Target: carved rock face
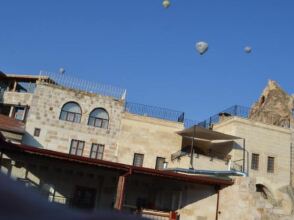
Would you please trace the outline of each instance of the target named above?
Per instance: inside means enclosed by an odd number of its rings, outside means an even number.
[[[288,95],[275,81],[269,80],[267,87],[264,90],[258,101],[252,106],[249,116],[249,118],[253,120],[262,122],[264,123],[276,125],[284,127],[289,127],[292,116],[292,109],[294,108],[293,101],[293,96]]]

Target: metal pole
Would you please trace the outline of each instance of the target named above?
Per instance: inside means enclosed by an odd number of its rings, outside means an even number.
[[[220,214],[219,211],[219,206],[220,192],[220,186],[216,186],[217,190],[217,197],[216,212],[216,218],[214,219],[218,220],[218,215]]]
[[[245,170],[245,152],[246,154],[245,150],[246,152],[245,145],[245,137],[243,140],[243,167],[242,171],[244,174]]]
[[[2,164],[3,152],[0,152],[0,171],[1,173]]]
[[[196,125],[194,125],[193,128],[193,135],[192,142],[191,151],[190,166],[191,169],[194,169],[193,161],[194,159],[194,142],[195,134],[196,130],[195,132],[196,128]]]

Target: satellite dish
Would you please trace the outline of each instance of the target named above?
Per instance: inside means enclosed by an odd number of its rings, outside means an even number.
[[[196,49],[200,55],[203,55],[208,49],[208,43],[207,43],[203,41],[199,41],[201,42],[197,42],[195,46],[196,48]]]
[[[168,8],[170,5],[171,4],[169,0],[163,0],[162,4],[164,8]]]
[[[252,52],[252,48],[248,46],[247,45],[244,49],[245,53],[251,53]]]
[[[60,68],[59,71],[60,74],[64,74],[65,73],[65,69],[64,68]]]

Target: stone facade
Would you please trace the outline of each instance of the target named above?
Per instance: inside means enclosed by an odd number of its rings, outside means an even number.
[[[186,155],[172,161],[171,154],[181,150],[183,138],[175,132],[185,129],[183,123],[164,120],[140,115],[130,114],[124,110],[124,100],[117,100],[113,98],[67,88],[38,81],[34,93],[5,92],[2,99],[5,104],[29,106],[29,110],[26,121],[26,132],[23,138],[23,143],[33,146],[65,153],[69,153],[72,139],[84,141],[85,145],[82,156],[89,157],[91,149],[93,143],[105,145],[103,160],[132,165],[135,153],[144,154],[143,167],[155,168],[157,157],[165,158],[169,168],[189,168],[190,156]],[[214,125],[213,130],[243,138],[240,140],[235,142],[235,146],[243,147],[243,139],[245,140],[246,151],[245,170],[249,177],[236,178],[235,185],[222,189],[220,195],[219,219],[279,219],[291,214],[293,207],[293,197],[289,188],[290,182],[294,183],[291,167],[291,157],[290,153],[291,145],[294,139],[292,128],[285,128],[256,121],[234,117],[229,117]],[[213,186],[199,185],[187,185],[174,193],[172,197],[180,202],[173,206],[180,214],[182,219],[188,220],[196,219],[203,220],[215,219],[217,198],[216,190]],[[229,165],[226,161],[199,154],[194,157],[194,168],[201,170],[228,170]],[[79,104],[82,111],[81,122],[77,123],[60,120],[60,113],[63,105],[68,102],[75,102]],[[101,181],[112,186],[104,189],[100,182],[93,183],[91,178],[86,179],[84,183],[96,188],[98,192],[110,194],[104,198],[106,202],[101,208],[112,207],[113,193],[117,179],[112,178]],[[109,125],[107,129],[89,126],[88,122],[89,114],[96,108],[103,108],[109,113]],[[70,177],[71,183],[54,172],[45,174],[45,179],[53,179],[59,186],[61,191],[69,196],[75,184],[80,184],[78,176]],[[25,176],[42,185],[37,176],[13,166],[11,172],[21,178]],[[232,150],[230,154],[231,160],[239,166],[243,166],[243,151]],[[260,193],[256,191],[258,185],[264,186],[273,198],[273,201],[262,199]],[[251,169],[252,153],[259,155],[259,169]],[[274,158],[274,173],[267,171],[268,156]],[[36,127],[41,130],[38,137],[34,135]],[[134,203],[133,198],[129,197],[127,201]],[[38,175],[43,175],[37,170]]]
[[[235,117],[231,117],[214,126],[214,129],[221,132],[245,138],[246,156],[245,168],[246,168],[248,175],[256,180],[256,184],[260,184],[268,188],[269,191],[274,195],[275,203],[289,212],[289,206],[292,206],[290,196],[286,189],[290,184],[291,173],[290,164],[291,164],[290,157],[291,138],[292,130],[288,128],[284,128],[272,125],[262,123],[251,120]],[[259,165],[257,170],[251,167],[253,153],[259,155]],[[274,172],[267,172],[268,161],[268,157],[274,157]],[[239,145],[243,144],[241,139]]]
[[[229,220],[233,219],[246,220],[276,220],[280,219],[289,220],[294,218],[289,215],[290,210],[286,210],[275,207],[256,190],[257,179],[252,177],[240,177],[234,178],[234,185],[220,189],[219,194],[219,203],[217,192],[218,188],[212,185],[189,183],[166,180],[150,176],[134,175],[128,177],[124,205],[126,211],[131,208],[136,208],[136,200],[137,196],[153,198],[156,206],[164,209],[175,210],[180,215],[180,219],[185,220],[214,220],[218,214],[218,220]],[[118,178],[119,173],[110,169],[101,169],[61,160],[57,160],[50,158],[40,158],[23,154],[17,154],[10,153],[6,154],[2,154],[2,162],[0,168],[1,172],[25,184],[31,188],[38,189],[49,201],[61,204],[71,204],[75,192],[76,186],[84,186],[95,190],[95,209],[111,210],[113,206]],[[217,203],[219,205],[217,213]]]
[[[179,150],[181,145],[181,137],[175,133],[183,128],[183,124],[149,117],[136,115],[125,112],[122,118],[122,122],[121,133],[118,142],[119,147],[118,162],[132,165],[133,163],[134,153],[144,154],[143,166],[150,168],[155,168],[156,157],[160,157],[165,158],[169,165],[171,164],[170,157],[171,159],[171,153],[175,152]]]
[[[26,129],[26,133],[23,140],[25,144],[66,153],[69,153],[71,140],[74,139],[85,141],[83,156],[89,157],[92,143],[103,144],[105,145],[104,156],[104,160],[117,161],[117,142],[120,130],[122,113],[124,104],[122,101],[117,101],[112,98],[70,89],[64,88],[57,86],[40,83],[37,86],[33,95],[29,113],[27,118]],[[66,103],[71,101],[78,103],[82,110],[81,122],[77,123],[65,121],[59,119],[62,106]],[[108,113],[110,119],[108,129],[100,128],[87,125],[90,112],[96,108],[104,108]],[[41,128],[40,137],[34,137],[34,132],[35,128]]]
[[[26,106],[24,105],[31,106],[32,102],[33,94],[29,93],[25,93],[9,92],[5,92],[3,96],[3,103],[8,104],[17,105]]]
[[[157,157],[165,158],[169,168],[189,168],[190,164],[190,156],[188,155],[180,157],[179,159],[171,160],[171,154],[180,150],[182,145],[182,137],[175,132],[177,132],[184,129],[183,123],[168,121],[160,119],[137,115],[131,114],[125,111],[122,118],[120,135],[118,141],[118,162],[131,165],[133,164],[134,154],[137,153],[144,155],[143,166],[150,168],[155,168],[156,160]],[[219,170],[228,170],[228,165],[226,161],[198,154],[194,156],[194,167],[198,169]]]

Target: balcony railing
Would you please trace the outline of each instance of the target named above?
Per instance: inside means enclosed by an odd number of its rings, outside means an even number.
[[[151,117],[160,119],[178,122],[184,122],[184,112],[173,110],[165,108],[150,106],[142,104],[134,103],[130,102],[126,102],[125,107],[125,111],[130,113],[139,115]]]
[[[77,90],[84,91],[91,93],[100,94],[100,95],[113,97],[116,99],[125,99],[126,94],[126,90],[124,89],[108,85],[105,85],[91,81],[84,80],[77,78],[64,74],[59,74],[41,71],[39,76],[47,76],[50,78],[41,80],[46,83],[51,84],[58,85],[63,87]]]
[[[224,113],[230,116],[236,116],[244,118],[248,118],[249,117],[250,109],[251,108],[243,106],[237,105],[235,105],[231,107],[224,110],[217,114],[216,114],[201,122],[197,123],[197,125],[205,128],[209,128],[212,124],[215,124],[219,122],[220,121],[220,113],[222,113]]]

